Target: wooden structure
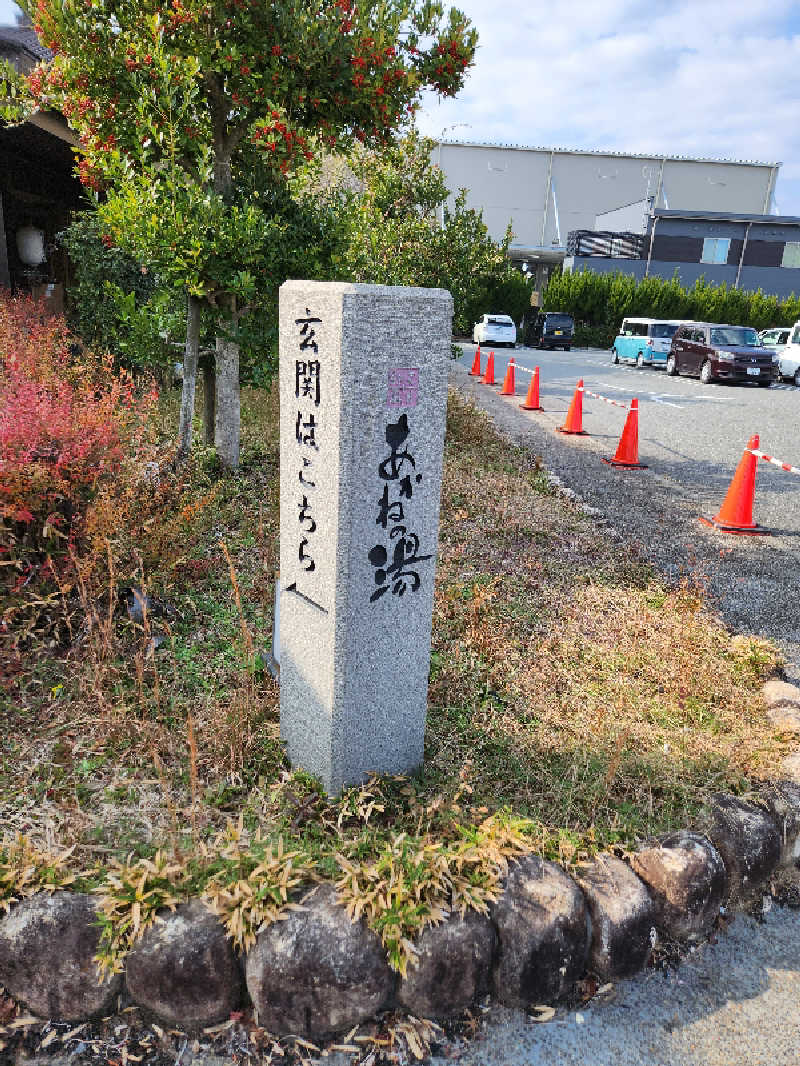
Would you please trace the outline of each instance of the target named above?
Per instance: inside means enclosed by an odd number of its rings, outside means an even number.
[[[77,140],[62,116],[54,112],[39,112],[28,122],[17,127],[0,126],[0,285],[16,290],[34,291],[43,283],[54,283],[62,289],[69,281],[69,268],[65,251],[55,248],[55,235],[69,224],[71,212],[87,205],[82,187],[74,175],[74,150]],[[0,26],[0,58],[9,59],[18,70],[25,72],[51,55],[39,42],[31,27]],[[35,274],[19,258],[16,237],[17,230],[24,226],[34,226],[44,230],[47,259]]]

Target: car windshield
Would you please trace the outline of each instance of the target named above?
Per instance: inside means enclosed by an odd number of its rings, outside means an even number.
[[[761,342],[765,346],[778,346],[786,344],[788,339],[788,331],[783,331],[779,333],[769,333],[764,335]]]
[[[654,338],[671,338],[677,330],[677,324],[658,323],[651,326],[651,336]]]
[[[573,319],[571,315],[559,313],[546,314],[547,328],[559,328],[573,325]]]
[[[755,347],[759,345],[756,329],[741,327],[719,327],[711,329],[711,344],[716,345],[725,345],[751,347]]]
[[[509,315],[499,315],[497,316],[489,316],[488,321],[489,324],[500,325],[513,325],[513,322]]]

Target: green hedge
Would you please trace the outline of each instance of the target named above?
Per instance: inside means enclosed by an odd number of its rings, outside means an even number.
[[[676,274],[670,280],[650,276],[639,281],[624,273],[600,274],[589,271],[553,274],[543,294],[543,308],[571,313],[576,321],[576,344],[610,348],[624,316],[636,316],[669,319],[687,319],[754,326],[758,330],[781,325],[790,326],[800,318],[800,298],[794,295],[782,300],[761,291],[752,292],[709,283],[701,276],[690,288],[682,286]]]

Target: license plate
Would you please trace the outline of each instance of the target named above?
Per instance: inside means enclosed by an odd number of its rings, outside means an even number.
[[[755,367],[747,367],[747,374],[750,375],[756,376],[760,375],[760,368]]]
[[[555,333],[556,336],[561,336],[563,333],[563,331],[561,330],[556,330]]]

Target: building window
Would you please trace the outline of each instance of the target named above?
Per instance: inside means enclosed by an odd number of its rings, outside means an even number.
[[[784,247],[781,267],[796,268],[800,268],[800,242],[787,242]]]
[[[728,256],[730,245],[730,239],[726,238],[705,238],[703,242],[703,249],[700,261],[704,263],[723,264],[727,263]]]

